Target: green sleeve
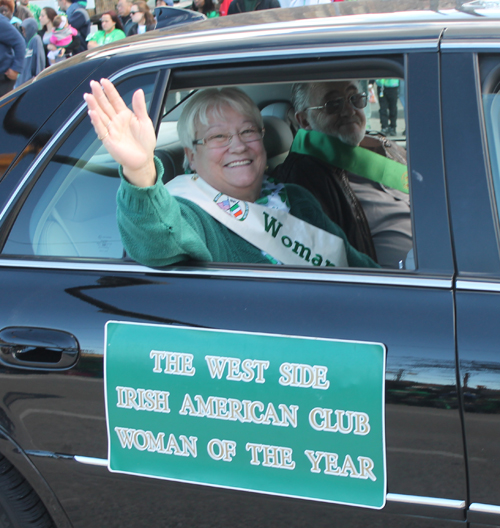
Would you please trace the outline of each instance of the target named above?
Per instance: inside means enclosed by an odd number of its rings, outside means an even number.
[[[99,42],[99,38],[104,35],[104,31],[97,31],[97,32],[93,34],[91,38],[88,39],[89,43],[91,41],[95,42]]]
[[[116,42],[114,41],[120,40],[126,38],[126,37],[125,33],[121,30],[119,29],[115,29],[112,33],[112,38],[111,42]]]
[[[380,266],[376,263],[367,255],[355,249],[349,242],[343,230],[323,213],[324,228],[323,229],[331,233],[340,237],[344,240],[349,267],[374,268],[379,268]]]
[[[343,230],[324,213],[319,203],[313,195],[306,189],[298,185],[292,184],[286,184],[286,188],[291,205],[291,214],[313,225],[337,236],[344,240],[349,267],[379,268],[380,266],[376,263],[367,255],[355,249],[349,242]]]
[[[137,187],[125,181],[120,167],[120,175],[122,179],[117,196],[117,220],[124,247],[130,257],[142,264],[151,267],[163,267],[191,259],[203,261],[213,261],[212,256],[208,250],[202,221],[197,216],[194,208],[190,208],[188,204],[178,201],[168,193],[162,182],[163,168],[160,161],[155,157],[155,162],[158,178],[154,186],[143,188]]]

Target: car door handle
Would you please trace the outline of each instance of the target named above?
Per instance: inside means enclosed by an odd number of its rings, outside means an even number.
[[[0,330],[0,364],[10,367],[25,369],[48,370],[57,370],[69,368],[76,363],[79,355],[79,344],[76,338],[71,334],[63,331],[51,329],[26,327],[8,327]]]

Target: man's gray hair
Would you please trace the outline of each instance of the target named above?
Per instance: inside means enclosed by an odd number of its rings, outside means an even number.
[[[245,94],[242,90],[232,87],[226,87],[224,88],[210,88],[199,91],[189,99],[187,103],[183,109],[177,125],[177,129],[181,145],[186,148],[193,150],[193,141],[200,138],[196,138],[196,126],[200,124],[205,126],[208,125],[208,115],[209,113],[217,119],[223,118],[224,110],[229,107],[238,113],[248,118],[255,123],[258,127],[263,128],[263,120],[258,108],[249,96]],[[189,165],[185,157],[184,166],[187,169]]]
[[[310,94],[314,83],[296,83],[292,85],[291,96],[291,101],[293,106],[296,113],[304,110],[310,106],[309,102],[310,98]]]
[[[301,112],[305,110],[311,106],[310,100],[311,98],[311,93],[315,86],[319,84],[328,83],[342,82],[341,80],[335,81],[322,81],[303,83],[296,83],[292,85],[291,94],[291,101],[293,106],[296,113]],[[359,86],[359,80],[353,80],[352,82]]]

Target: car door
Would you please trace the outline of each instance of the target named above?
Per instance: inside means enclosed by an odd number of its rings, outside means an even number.
[[[464,73],[462,85],[453,104],[443,102],[443,114],[445,122],[445,138],[446,164],[450,193],[451,215],[457,259],[456,302],[457,326],[457,345],[460,369],[459,376],[464,402],[464,416],[470,484],[470,503],[468,517],[472,526],[498,526],[500,522],[500,497],[498,491],[498,461],[499,403],[498,380],[499,365],[497,319],[499,311],[498,281],[500,271],[498,237],[498,77],[499,60],[498,49],[495,45],[481,53],[458,51],[456,32],[444,40],[443,57],[443,89],[451,94],[453,70],[459,67]],[[455,153],[464,148],[468,151],[467,161],[458,165]],[[459,137],[462,130],[467,130],[467,137]],[[463,213],[467,208],[467,220]]]
[[[155,270],[138,265],[124,256],[114,218],[114,196],[118,185],[117,168],[98,143],[82,107],[73,112],[31,168],[2,215],[2,252],[0,260],[4,300],[0,309],[0,338],[11,344],[0,365],[2,400],[1,428],[5,455],[20,469],[61,525],[149,526],[161,523],[170,526],[308,526],[313,518],[316,526],[364,526],[452,526],[463,523],[466,491],[462,428],[456,382],[452,254],[442,159],[438,52],[409,48],[376,57],[394,61],[406,82],[407,126],[414,243],[416,270],[312,270],[307,268],[240,266],[225,264],[187,265]],[[387,503],[382,511],[189,483],[110,473],[107,468],[107,441],[103,381],[104,327],[110,321],[182,327],[384,344],[386,351],[385,395],[387,478]],[[186,90],[212,84],[243,84],[242,78],[273,81],[314,79],[315,51],[308,60],[291,56],[291,64],[275,63],[272,53],[256,52],[253,61],[206,65],[201,58],[194,68],[172,72],[169,90]],[[135,87],[145,87],[152,117],[158,124],[164,99],[167,61],[164,68],[132,67],[114,77],[128,102]],[[333,50],[321,74],[344,57]],[[29,346],[34,350],[29,354],[12,354],[13,347]],[[113,70],[112,62],[96,72],[97,79]],[[50,348],[42,343],[50,337],[55,343]]]

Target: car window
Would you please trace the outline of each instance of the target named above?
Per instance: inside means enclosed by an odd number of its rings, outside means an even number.
[[[500,92],[494,93],[483,93],[483,102],[484,112],[487,134],[490,164],[494,188],[497,207],[500,202]]]
[[[496,206],[497,215],[500,214],[499,210],[500,200],[500,120],[500,61],[498,55],[480,55],[479,58],[483,111],[488,149],[488,154],[493,188],[494,196],[494,201],[493,206]]]
[[[116,194],[119,184],[118,167],[96,137],[89,120],[83,116],[67,139],[52,157],[27,199],[5,243],[3,254],[29,256],[120,259],[125,255],[116,220]],[[340,225],[335,216],[340,209],[334,194],[339,191],[350,204],[355,228],[341,226],[352,246],[376,260],[383,268],[415,270],[415,256],[412,249],[412,230],[408,190],[400,188],[395,189],[355,174],[344,168],[334,170],[342,191],[334,188],[333,199],[330,191],[309,183],[306,179],[297,181],[280,180],[278,176],[281,172],[300,127],[292,105],[292,83],[238,85],[260,109],[264,120],[264,146],[267,152],[266,174],[272,178],[305,187],[304,196],[308,201],[311,192],[329,218],[320,225],[323,230],[329,221]],[[364,151],[399,164],[401,174],[406,174],[406,128],[404,104],[404,82],[398,78],[369,79],[356,76],[358,92],[366,95],[367,106],[361,111],[366,121],[366,135],[361,145]],[[196,85],[176,88],[175,81],[166,97],[155,153],[164,166],[164,184],[189,171],[184,168],[184,149],[177,134],[177,121],[186,103],[197,90]],[[132,94],[140,85],[150,99],[156,74],[151,73],[122,82],[118,88],[129,106]],[[291,244],[291,251],[299,256],[294,265],[315,266],[325,264],[326,257],[317,258],[299,241],[281,237],[283,245]],[[369,244],[357,246],[357,231],[368,233]],[[391,103],[383,118],[380,110],[390,98]],[[392,222],[398,223],[398,229],[386,228]],[[271,256],[269,251],[260,248],[265,258]]]
[[[48,117],[53,106],[49,103],[41,105],[39,99],[34,97],[29,90],[17,95],[7,96],[0,104],[0,128],[2,131],[2,140],[0,143],[0,181],[9,167],[16,158],[23,150],[44,120]],[[32,151],[39,151],[43,145],[38,144],[30,146]],[[49,138],[40,138],[41,144]],[[39,92],[36,93],[40,96]]]
[[[369,223],[375,245],[383,255],[379,262],[385,267],[396,269],[415,269],[415,258],[412,250],[410,209],[408,194],[361,178],[347,171],[349,180],[349,192],[354,191],[355,197],[351,199],[357,204],[361,202]],[[386,155],[397,163],[406,166],[406,143],[405,94],[404,80],[395,78],[375,79],[359,79],[359,92],[366,94],[368,102],[363,111],[366,121],[366,136],[362,144],[364,148],[379,155]],[[292,83],[268,84],[238,85],[258,106],[263,116],[265,131],[263,140],[267,153],[266,175],[276,177],[288,156],[299,127],[292,104]],[[174,89],[168,93],[163,118],[159,129],[156,153],[165,168],[163,179],[166,184],[177,176],[192,171],[184,163],[184,149],[179,140],[176,125],[183,108],[197,90]],[[321,190],[309,187],[304,180],[296,182],[310,190],[320,202],[326,213],[337,205],[333,199],[323,198]],[[398,229],[387,229],[387,218],[399,222],[402,217],[404,222],[398,224]],[[399,253],[396,258],[391,246],[398,246]],[[377,216],[382,207],[385,211],[383,218]],[[343,177],[339,170],[337,177]]]
[[[73,70],[60,73],[60,83],[67,88],[63,91],[48,89],[46,80],[42,79],[25,88],[19,88],[6,95],[0,104],[0,129],[2,133],[2,139],[0,143],[0,180],[16,158],[22,152],[21,158],[31,160],[31,156],[36,155],[50,139],[50,134],[35,135],[37,131],[63,101],[72,93],[74,84],[75,74]],[[82,76],[82,81],[97,65],[88,63],[80,67],[77,76]],[[29,147],[24,148],[33,137],[36,137]]]
[[[119,185],[118,166],[97,138],[86,112],[74,128],[70,135],[53,156],[33,188],[11,230],[3,250],[5,255],[97,258],[117,259],[123,257],[123,249],[116,221],[116,193]],[[149,106],[157,73],[149,73],[123,81],[117,86],[127,105],[131,107],[131,98],[134,91],[140,87],[144,90]]]

